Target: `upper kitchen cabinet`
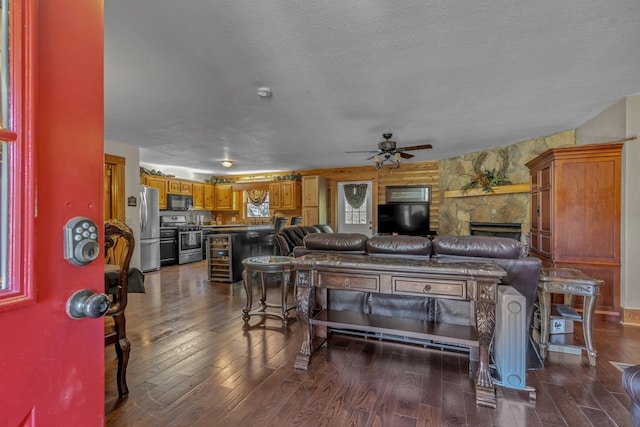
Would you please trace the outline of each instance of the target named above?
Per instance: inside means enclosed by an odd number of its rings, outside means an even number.
[[[174,194],[182,194],[193,195],[193,183],[191,182],[181,180],[177,179],[171,179],[171,178],[167,180],[168,184],[168,192]]]
[[[204,196],[204,209],[207,210],[214,210],[215,208],[215,186],[211,184],[204,184],[204,190],[203,188]]]
[[[299,208],[300,204],[300,181],[275,181],[269,183],[269,203],[271,209],[288,210],[295,210]]]
[[[143,184],[158,189],[159,207],[161,209],[167,209],[167,193],[168,191],[167,178],[157,176],[145,175],[143,177]]]
[[[193,209],[205,209],[204,204],[204,198],[205,200],[204,191],[204,185],[206,184],[200,183],[192,183]]]
[[[304,176],[302,179],[302,205],[303,225],[327,224],[327,181],[324,177],[318,176]]]
[[[609,320],[619,321],[620,309],[620,274],[621,156],[622,144],[596,144],[550,149],[526,164],[530,171],[531,254],[540,258],[545,266],[575,268],[594,278],[604,280],[597,301],[596,312]]]
[[[216,184],[215,187],[215,210],[234,210],[233,195],[233,189],[232,185],[222,184]]]

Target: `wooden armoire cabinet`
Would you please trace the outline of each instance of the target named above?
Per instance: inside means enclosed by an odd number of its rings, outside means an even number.
[[[620,321],[620,268],[621,158],[622,144],[596,144],[550,149],[526,164],[530,171],[530,183],[531,255],[539,257],[545,266],[575,268],[594,278],[605,280],[597,300],[596,312],[598,317],[612,321]]]

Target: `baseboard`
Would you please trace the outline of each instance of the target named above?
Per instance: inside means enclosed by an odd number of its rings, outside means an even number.
[[[622,321],[624,325],[633,325],[640,326],[640,309],[633,309],[621,308],[621,312]]]

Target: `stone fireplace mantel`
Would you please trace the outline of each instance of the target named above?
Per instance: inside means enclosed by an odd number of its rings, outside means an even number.
[[[520,193],[530,193],[530,183],[525,183],[523,184],[517,184],[493,187],[492,188],[493,192],[489,193],[485,192],[482,188],[477,188],[465,191],[463,190],[444,191],[444,198],[470,197],[475,196],[487,196]]]

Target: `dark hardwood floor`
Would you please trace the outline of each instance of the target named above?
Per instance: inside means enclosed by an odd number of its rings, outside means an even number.
[[[466,355],[408,345],[334,335],[312,360],[310,371],[295,370],[293,364],[300,345],[300,323],[294,319],[285,330],[278,318],[251,317],[247,327],[240,316],[246,300],[241,282],[232,284],[207,282],[206,261],[180,266],[170,266],[146,275],[146,294],[130,294],[127,310],[127,333],[132,345],[127,377],[130,394],[126,399],[118,399],[115,377],[116,361],[113,347],[105,348],[106,426],[236,426],[254,424],[268,426],[540,426],[628,426],[630,402],[621,385],[621,374],[610,362],[640,363],[640,328],[597,322],[594,333],[596,348],[599,354],[597,367],[590,367],[586,356],[551,353],[543,370],[527,372],[527,384],[536,388],[537,399],[530,402],[527,392],[498,387],[497,409],[476,406]]]

